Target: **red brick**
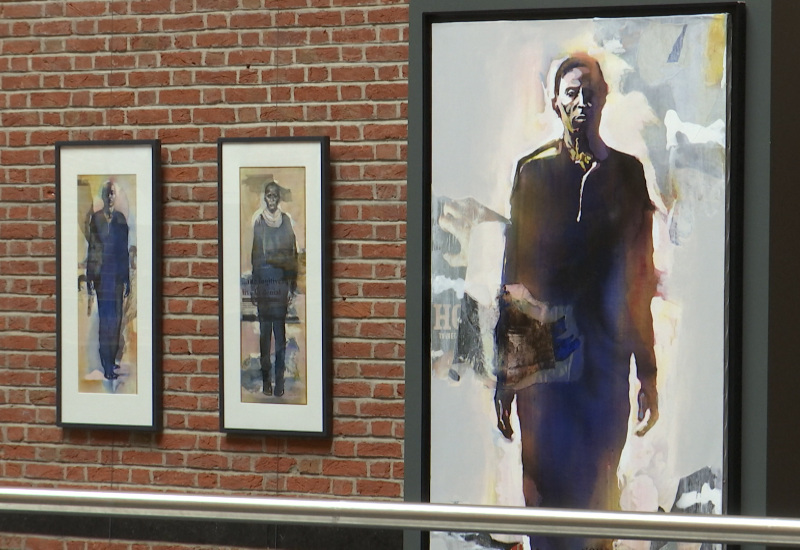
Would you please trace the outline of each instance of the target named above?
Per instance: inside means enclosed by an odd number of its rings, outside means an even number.
[[[170,0],[138,0],[130,2],[130,10],[132,13],[145,14],[151,14],[166,13],[170,11]]]
[[[335,435],[356,436],[363,436],[367,435],[367,424],[362,421],[354,421],[334,420],[333,431]]]
[[[357,452],[358,456],[363,457],[399,458],[402,458],[402,445],[397,442],[381,442],[377,443],[365,442],[360,442],[357,447]]]
[[[234,32],[204,32],[206,33],[201,33],[196,36],[196,45],[200,48],[216,48],[231,47],[238,44],[238,34]]]
[[[404,139],[407,137],[407,128],[405,125],[391,124],[371,124],[364,127],[364,138],[370,140]]]
[[[226,475],[220,475],[219,482],[219,488],[231,490],[258,490],[262,487],[264,480],[263,476],[248,474],[230,474]]]
[[[367,82],[375,80],[376,75],[374,67],[363,66],[332,68],[331,71],[331,80],[345,82],[362,82],[367,81]]]
[[[36,71],[51,71],[62,72],[71,70],[73,67],[73,58],[68,56],[42,56],[40,57],[36,57],[31,60],[31,68]]]
[[[295,101],[306,102],[338,101],[338,90],[336,86],[298,86],[294,92]]]
[[[356,490],[359,495],[363,497],[373,497],[396,498],[402,495],[402,485],[397,482],[366,480],[358,480],[356,483]]]
[[[124,464],[147,465],[155,466],[164,464],[164,456],[162,452],[158,451],[145,451],[127,450],[122,453],[122,460]]]
[[[395,283],[387,281],[386,282],[364,283],[363,288],[364,296],[377,297],[386,297],[401,298],[405,296],[405,284],[401,282]]]
[[[360,405],[359,409],[362,415],[374,417],[387,418],[401,418],[404,413],[404,406],[402,402],[367,402]]]
[[[82,19],[94,16],[104,15],[107,11],[108,3],[99,1],[73,1],[66,3],[66,7],[65,14],[67,17],[80,18]]]
[[[132,92],[121,90],[115,90],[117,91],[105,92],[96,92],[92,94],[92,105],[96,107],[125,107],[134,106],[136,103],[135,94]]]
[[[154,470],[152,473],[152,479],[154,484],[159,485],[171,485],[185,487],[192,487],[194,484],[195,474],[173,470]]]
[[[128,75],[128,83],[130,87],[136,87],[169,86],[171,78],[169,71],[148,71],[146,72],[133,72]]]
[[[36,126],[40,124],[40,118],[37,112],[6,112],[2,114],[2,122],[4,127],[25,126]],[[3,83],[6,84],[6,79],[4,78]]]
[[[369,384],[365,383],[349,382],[338,382],[334,384],[334,396],[339,397],[367,397],[371,393]]]
[[[405,246],[400,244],[395,245],[391,244],[381,244],[377,245],[369,244],[364,244],[362,247],[363,258],[382,259],[386,258],[401,259],[405,257]]]
[[[332,480],[320,477],[306,477],[294,476],[287,479],[287,490],[305,494],[326,494],[330,493],[331,481]]]
[[[286,457],[262,457],[255,460],[253,470],[257,472],[273,472],[288,473],[296,466],[297,462],[295,459]]]
[[[324,460],[323,462],[322,473],[326,476],[351,477],[363,477],[367,475],[367,469],[366,464],[362,461],[334,460]]]
[[[366,323],[361,323],[360,336],[367,338],[390,339],[402,339],[405,335],[404,325],[400,323],[390,323],[383,321],[384,322]]]
[[[353,482],[348,480],[334,479],[332,485],[332,494],[338,496],[351,496],[353,493]]]
[[[206,71],[201,71],[196,74],[195,79],[197,84],[218,85],[231,85],[236,84],[237,74],[234,70],[204,70]]]
[[[180,31],[201,30],[205,28],[204,16],[200,15],[191,15],[189,16],[168,18],[164,18],[162,22],[162,27],[165,32]]]
[[[377,37],[375,28],[361,27],[353,27],[353,28],[334,30],[331,34],[331,38],[334,42],[350,44],[356,44],[375,41]]]
[[[63,480],[65,476],[65,470],[63,466],[53,465],[27,464],[25,467],[25,476],[28,478],[40,479]]]
[[[372,436],[377,437],[392,437],[394,434],[394,424],[392,421],[384,420],[378,420],[370,422],[370,432]]]
[[[373,278],[373,273],[374,273],[372,264],[354,263],[334,263],[333,270],[334,277],[343,278]],[[334,225],[333,234],[338,237],[342,238],[338,233],[337,229],[338,225]],[[335,303],[333,307],[338,307],[339,303]]]
[[[38,53],[40,50],[41,44],[39,40],[33,39],[15,39],[5,39],[2,44],[2,53],[6,55],[21,55]]]
[[[267,89],[262,87],[250,87],[246,88],[232,88],[226,89],[224,93],[226,102],[231,103],[263,103],[267,101]]]
[[[108,50],[107,43],[107,39],[102,37],[82,37],[78,38],[70,38],[65,41],[65,47],[68,52],[85,52],[89,53],[104,52]]]
[[[191,468],[212,469],[226,469],[229,464],[228,458],[220,454],[198,453],[191,453],[187,455],[187,466]]]
[[[230,124],[236,122],[236,117],[235,110],[231,108],[221,107],[214,108],[197,108],[193,109],[192,116],[193,121],[197,124]]]
[[[162,125],[166,123],[170,120],[170,113],[168,109],[157,109],[152,108],[148,109],[133,109],[127,112],[126,118],[128,123],[134,125],[142,125],[157,124]]]
[[[375,478],[383,479],[387,479],[391,477],[391,463],[387,462],[371,462],[369,468],[369,476]]]
[[[16,3],[10,2],[3,5],[3,19],[34,19],[42,17],[43,10],[43,6],[41,3],[23,2]]]

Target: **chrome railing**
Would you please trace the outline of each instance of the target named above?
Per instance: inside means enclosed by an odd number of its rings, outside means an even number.
[[[486,506],[426,504],[378,501],[245,497],[188,494],[17,488],[0,488],[0,511],[189,519],[204,519],[293,524],[308,524],[432,531],[511,533],[536,533],[560,536],[588,536],[621,539],[639,539],[731,543],[758,543],[770,545],[800,545],[800,520],[790,519],[735,516],[610,512]]]

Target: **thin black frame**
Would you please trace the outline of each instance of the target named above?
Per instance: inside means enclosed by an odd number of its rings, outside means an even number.
[[[728,162],[726,260],[726,352],[724,438],[725,513],[734,513],[740,509],[741,425],[743,240],[744,218],[744,115],[745,5],[701,0],[690,4],[669,1],[656,4],[622,1],[617,4],[576,0],[567,3],[544,0],[521,2],[503,0],[485,8],[480,1],[452,2],[446,0],[412,1],[410,22],[409,141],[407,299],[406,394],[406,501],[430,501],[430,390],[430,349],[431,197],[431,28],[436,23],[450,22],[608,17],[636,17],[714,13],[730,14],[729,34],[730,62],[734,70],[730,76],[728,134]],[[423,532],[421,539],[411,533],[406,548],[426,548],[430,541]]]
[[[161,361],[162,357],[161,312],[161,290],[160,279],[162,260],[161,248],[161,140],[129,140],[99,141],[64,141],[55,143],[56,221],[56,282],[57,294],[56,307],[57,329],[56,338],[57,370],[56,374],[57,388],[57,425],[66,428],[97,429],[121,429],[145,431],[159,431],[162,425],[161,408]],[[81,162],[81,173],[101,171],[119,174],[124,168],[111,167],[101,170],[109,163],[117,160],[134,164],[132,169],[138,176],[145,175],[151,180],[149,192],[137,190],[137,200],[145,198],[151,215],[143,219],[137,218],[137,228],[150,227],[151,238],[144,242],[137,236],[137,260],[140,265],[144,252],[151,268],[149,277],[142,271],[137,274],[137,286],[144,282],[149,295],[150,313],[145,320],[137,309],[137,326],[147,326],[152,337],[146,344],[150,349],[149,357],[136,357],[143,367],[149,365],[150,388],[137,388],[137,400],[133,413],[124,407],[116,409],[114,414],[121,418],[107,422],[93,422],[69,420],[76,414],[66,409],[72,406],[64,402],[69,399],[63,378],[77,373],[65,366],[64,335],[64,306],[65,294],[62,288],[62,264],[64,260],[64,243],[66,238],[75,236],[62,226],[65,184],[77,186],[77,182],[64,182],[65,163]],[[64,158],[74,154],[79,155],[86,150],[94,151],[96,156],[85,169],[84,159]],[[126,422],[125,419],[149,414],[150,421]],[[150,165],[142,167],[137,164],[146,158]],[[125,160],[126,151],[138,157]],[[91,400],[94,394],[84,394],[84,401]],[[102,412],[109,413],[104,406]]]
[[[332,429],[331,320],[331,284],[329,190],[330,180],[330,138],[326,136],[302,136],[298,137],[218,138],[219,216],[219,290],[220,302],[219,315],[220,337],[220,430],[226,433],[252,435],[273,435],[289,437],[329,437]],[[234,230],[240,232],[241,217],[237,214],[231,223],[225,199],[233,191],[239,198],[240,177],[225,179],[227,167],[222,158],[237,145],[252,149],[230,154],[260,159],[247,165],[232,159],[232,168],[291,167],[302,165],[306,168],[306,266],[310,253],[316,257],[311,260],[317,267],[314,303],[318,303],[319,310],[313,322],[319,335],[319,341],[306,341],[306,350],[315,347],[319,356],[319,379],[314,381],[316,389],[308,387],[307,405],[264,403],[245,403],[230,398],[241,391],[241,376],[226,376],[226,347],[235,340],[241,350],[241,329],[226,328],[226,311],[230,302],[241,302],[241,296],[226,298],[226,269],[239,272],[239,267],[230,267],[234,261],[239,262],[239,253],[228,254],[225,235]],[[298,150],[293,158],[299,158],[302,164],[272,164],[264,160],[276,146],[304,149],[310,145],[314,150],[312,159],[310,151]],[[273,414],[253,409],[267,419],[261,426],[236,425],[236,419],[245,416],[243,407],[283,407]],[[281,418],[292,414],[292,407],[306,407],[312,412],[310,420],[297,429],[281,429]],[[236,325],[241,325],[241,309],[233,308],[236,314]],[[318,226],[314,235],[309,234],[310,220]],[[309,179],[319,181],[318,187],[309,187]],[[318,165],[318,173],[308,171],[313,165]],[[307,377],[311,380],[312,374],[307,364]],[[306,336],[308,337],[309,316],[306,320]]]

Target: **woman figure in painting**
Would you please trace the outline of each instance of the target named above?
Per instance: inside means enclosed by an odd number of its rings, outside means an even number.
[[[298,258],[295,235],[290,217],[279,209],[280,195],[280,187],[274,180],[265,184],[264,195],[265,207],[256,215],[253,227],[252,270],[253,278],[253,297],[257,307],[260,335],[260,360],[263,382],[263,393],[268,396],[273,396],[272,375],[272,367],[270,357],[272,336],[274,336],[274,352],[275,356],[274,375],[274,395],[282,396],[285,390],[284,381],[286,341],[286,319],[288,307],[296,289],[298,269]]]
[[[125,216],[114,208],[118,190],[112,181],[107,181],[102,188],[103,208],[91,215],[89,222],[86,273],[88,292],[90,296],[96,293],[99,323],[99,353],[104,376],[108,380],[117,379],[117,357],[121,355],[120,336],[123,314],[123,302],[130,292],[130,282],[128,238],[129,230]]]

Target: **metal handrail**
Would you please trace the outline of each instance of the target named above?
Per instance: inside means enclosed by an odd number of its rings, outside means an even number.
[[[769,545],[800,545],[800,520],[762,517],[616,512],[487,506],[424,504],[399,502],[261,497],[242,497],[188,494],[18,488],[0,488],[0,511],[184,519],[203,519],[294,524],[309,524],[437,531],[509,533],[535,533],[558,536],[585,536],[621,539],[638,539],[730,543],[761,543]]]

